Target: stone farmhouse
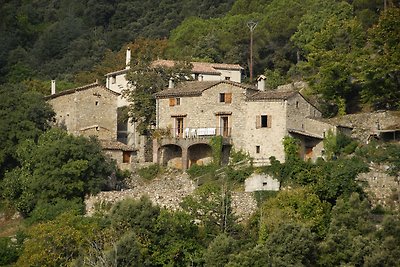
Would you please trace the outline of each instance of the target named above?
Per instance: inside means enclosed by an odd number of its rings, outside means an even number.
[[[276,90],[265,90],[265,77],[261,76],[258,80],[258,87],[227,80],[213,81],[189,81],[174,86],[170,84],[169,88],[156,94],[157,122],[156,128],[165,133],[162,139],[153,141],[153,162],[185,169],[194,164],[205,164],[211,160],[210,138],[217,136],[223,136],[223,161],[226,162],[231,148],[248,152],[257,165],[269,164],[269,158],[273,156],[280,161],[285,161],[284,149],[281,140],[286,136],[293,136],[301,141],[301,156],[305,159],[314,160],[323,154],[323,140],[326,132],[330,130],[336,132],[338,128],[330,124],[318,120],[321,116],[321,112],[303,97],[299,92],[299,87],[302,83],[280,87]]]
[[[243,69],[239,64],[222,64],[214,63],[190,62],[193,66],[191,75],[193,79],[203,81],[212,81],[229,80],[240,83],[241,82]],[[122,91],[127,89],[134,90],[134,88],[126,78],[126,75],[130,69],[131,55],[130,49],[128,49],[126,53],[126,68],[106,74],[106,88],[111,90],[120,94],[118,98],[117,105],[120,112],[123,107],[129,106],[130,103],[121,95]],[[146,140],[138,134],[136,130],[136,124],[127,120],[118,119],[117,139],[121,142],[136,148],[143,148]],[[157,60],[152,63],[155,66],[174,67],[175,62],[171,60]]]
[[[45,98],[52,106],[56,114],[54,124],[62,128],[75,135],[90,136],[97,136],[105,152],[115,159],[118,165],[122,169],[128,169],[130,168],[136,154],[136,150],[130,146],[117,141],[117,100],[120,94],[106,88],[96,83],[69,90],[64,91],[57,93],[55,91],[55,81],[52,81],[52,94]]]

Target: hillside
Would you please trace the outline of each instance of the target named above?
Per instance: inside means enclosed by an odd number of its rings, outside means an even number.
[[[128,45],[133,47],[133,61],[142,57],[182,59],[242,64],[249,78],[249,37],[248,21],[255,21],[253,54],[254,60],[254,75],[266,74],[268,87],[273,88],[289,81],[308,80],[312,88],[309,93],[322,96],[322,105],[326,116],[375,109],[399,109],[399,42],[400,30],[398,0],[384,1],[368,0],[362,1],[314,0],[300,1],[296,0],[208,1],[59,1],[55,2],[41,1],[28,2],[8,1],[1,6],[2,18],[0,22],[0,83],[21,83],[36,91],[47,93],[50,79],[57,79],[60,90],[93,82],[95,79],[104,80],[104,74],[124,66],[123,53]]]

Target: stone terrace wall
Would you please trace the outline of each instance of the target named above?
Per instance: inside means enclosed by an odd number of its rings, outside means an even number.
[[[354,128],[352,135],[353,137],[365,142],[367,141],[370,134],[375,133],[378,128],[383,129],[391,128],[395,125],[399,124],[400,118],[400,112],[388,111],[384,111],[382,112],[364,113],[347,115],[330,119],[329,118],[329,122],[336,123],[341,125],[350,127]]]
[[[366,173],[362,173],[357,176],[357,180],[363,182],[367,182],[367,187],[366,185],[365,190],[368,195],[370,200],[373,207],[377,206],[379,204],[385,207],[395,210],[400,210],[400,182],[398,178],[389,175],[385,173],[387,167],[381,165],[371,164],[370,167],[370,172]]]
[[[189,179],[188,174],[175,171],[170,171],[167,175],[157,178],[150,182],[142,182],[139,177],[134,177],[129,185],[130,189],[119,191],[102,192],[85,200],[86,208],[86,214],[90,215],[94,213],[96,203],[114,203],[129,198],[138,199],[146,194],[153,203],[171,210],[175,210],[179,209],[179,204],[183,199],[183,198],[192,193],[196,187],[193,181]],[[239,217],[239,221],[245,220],[253,214],[257,208],[257,204],[252,193],[240,192],[233,192],[232,197],[232,205],[234,213]]]

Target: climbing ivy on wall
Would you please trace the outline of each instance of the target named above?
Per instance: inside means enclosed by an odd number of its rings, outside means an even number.
[[[299,151],[300,147],[298,142],[299,141],[294,138],[289,136],[285,136],[283,139],[282,143],[283,143],[286,160],[300,159],[299,158]]]
[[[222,156],[223,138],[222,136],[214,136],[216,137],[212,137],[210,141],[210,145],[212,149],[213,162],[215,165],[219,165],[221,164]]]

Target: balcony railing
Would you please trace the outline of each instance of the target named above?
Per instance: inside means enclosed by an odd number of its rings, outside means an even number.
[[[231,135],[231,129],[229,126],[228,128],[224,127],[187,127],[185,128],[172,128],[171,131],[171,137],[176,138],[204,138],[216,136],[230,137]]]

